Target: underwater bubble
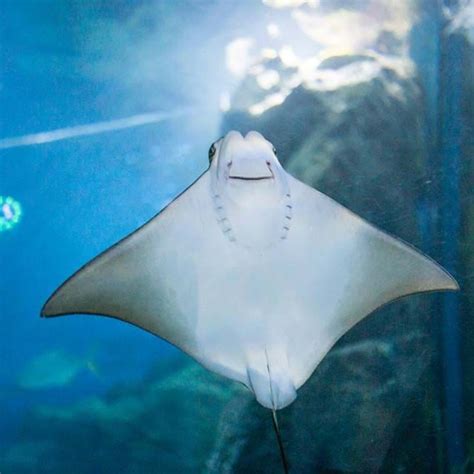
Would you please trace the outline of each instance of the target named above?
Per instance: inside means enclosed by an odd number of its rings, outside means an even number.
[[[11,197],[9,196],[5,197],[0,195],[0,232],[4,231],[9,230],[19,223],[22,213],[22,209],[20,203]]]

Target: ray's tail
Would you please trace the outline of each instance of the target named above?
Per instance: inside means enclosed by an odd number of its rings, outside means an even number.
[[[274,429],[278,444],[282,463],[284,471],[285,474],[289,474],[289,467],[286,455],[282,441],[279,426],[277,417],[276,410],[272,409],[272,420]]]

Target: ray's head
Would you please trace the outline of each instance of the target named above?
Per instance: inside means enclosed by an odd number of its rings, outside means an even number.
[[[211,171],[222,184],[226,183],[231,183],[234,185],[246,183],[246,185],[251,183],[256,184],[260,182],[278,181],[282,172],[282,168],[276,156],[276,151],[273,145],[268,141],[259,133],[255,131],[248,132],[244,138],[239,132],[231,131],[223,137],[212,144],[209,150],[209,158]]]

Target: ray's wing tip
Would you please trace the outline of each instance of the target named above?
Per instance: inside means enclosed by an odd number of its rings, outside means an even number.
[[[418,263],[420,271],[424,274],[423,279],[426,278],[427,286],[425,291],[460,291],[461,287],[456,279],[445,267],[429,256],[418,251],[419,255],[423,257]]]
[[[48,298],[41,309],[40,314],[40,318],[48,318],[68,314],[71,312],[66,311],[59,298],[58,302],[58,296],[59,288]]]
[[[57,315],[55,311],[51,309],[51,302],[53,298],[53,296],[51,296],[44,304],[40,311],[40,317],[42,318],[46,318],[51,317]]]
[[[438,265],[438,267],[441,273],[442,278],[439,284],[438,290],[451,291],[459,291],[462,289],[457,281],[447,270],[442,267]]]
[[[82,314],[78,311],[74,311],[57,308],[50,304],[50,303],[49,299],[42,308],[40,312],[40,317],[43,318],[50,318],[67,315],[74,314]]]
[[[451,291],[460,291],[461,289],[460,285],[454,277],[448,273],[447,274],[447,275],[449,279],[449,283],[447,287],[446,286],[446,290]]]

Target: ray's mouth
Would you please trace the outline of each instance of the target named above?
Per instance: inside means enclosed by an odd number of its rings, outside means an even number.
[[[246,181],[259,181],[263,180],[274,179],[274,174],[270,162],[266,162],[258,165],[257,170],[246,166],[233,165],[231,161],[228,165],[229,170],[228,177],[230,179]]]
[[[273,176],[264,176],[254,177],[236,176],[229,176],[229,179],[239,180],[246,181],[259,181],[264,180],[273,179]]]

